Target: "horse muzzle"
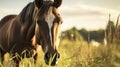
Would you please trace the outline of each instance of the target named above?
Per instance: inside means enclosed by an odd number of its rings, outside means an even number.
[[[60,54],[57,52],[53,54],[51,54],[47,52],[44,57],[45,63],[48,65],[55,66],[57,64],[60,57]]]

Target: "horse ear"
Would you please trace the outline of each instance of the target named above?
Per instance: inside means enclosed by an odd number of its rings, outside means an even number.
[[[36,6],[39,8],[43,5],[43,0],[34,0]]]
[[[62,2],[62,0],[54,0],[53,6],[57,8],[61,6]]]

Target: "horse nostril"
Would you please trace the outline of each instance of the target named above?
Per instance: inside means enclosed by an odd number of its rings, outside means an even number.
[[[52,55],[50,53],[46,53],[44,57],[46,64],[53,66],[56,65],[60,57],[60,53],[57,52]],[[51,59],[52,57],[52,61]],[[54,55],[55,55],[55,56],[54,57]]]
[[[49,54],[47,52],[45,55],[46,60],[47,59],[49,59]]]
[[[47,64],[48,64],[50,56],[47,52],[44,57],[45,60]]]

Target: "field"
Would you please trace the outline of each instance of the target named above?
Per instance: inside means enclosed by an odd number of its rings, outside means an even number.
[[[55,67],[120,67],[120,45],[114,44],[109,45],[105,45],[101,44],[100,46],[92,46],[91,44],[87,45],[89,44],[83,40],[84,39],[74,41],[70,41],[66,39],[63,39],[60,44],[59,51],[61,55],[61,57],[58,63]],[[47,65],[46,65],[44,61],[44,55],[41,49],[38,51],[40,52],[39,55],[37,62],[36,67],[51,67]],[[34,67],[34,62],[33,58],[28,58],[30,59],[25,58],[23,59],[22,60],[20,66],[21,67]],[[14,64],[11,57],[10,59],[8,54],[5,56],[6,58],[3,64],[0,63],[0,67],[14,67]]]

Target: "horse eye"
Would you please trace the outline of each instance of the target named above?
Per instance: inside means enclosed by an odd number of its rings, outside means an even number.
[[[60,14],[57,15],[60,16]]]

